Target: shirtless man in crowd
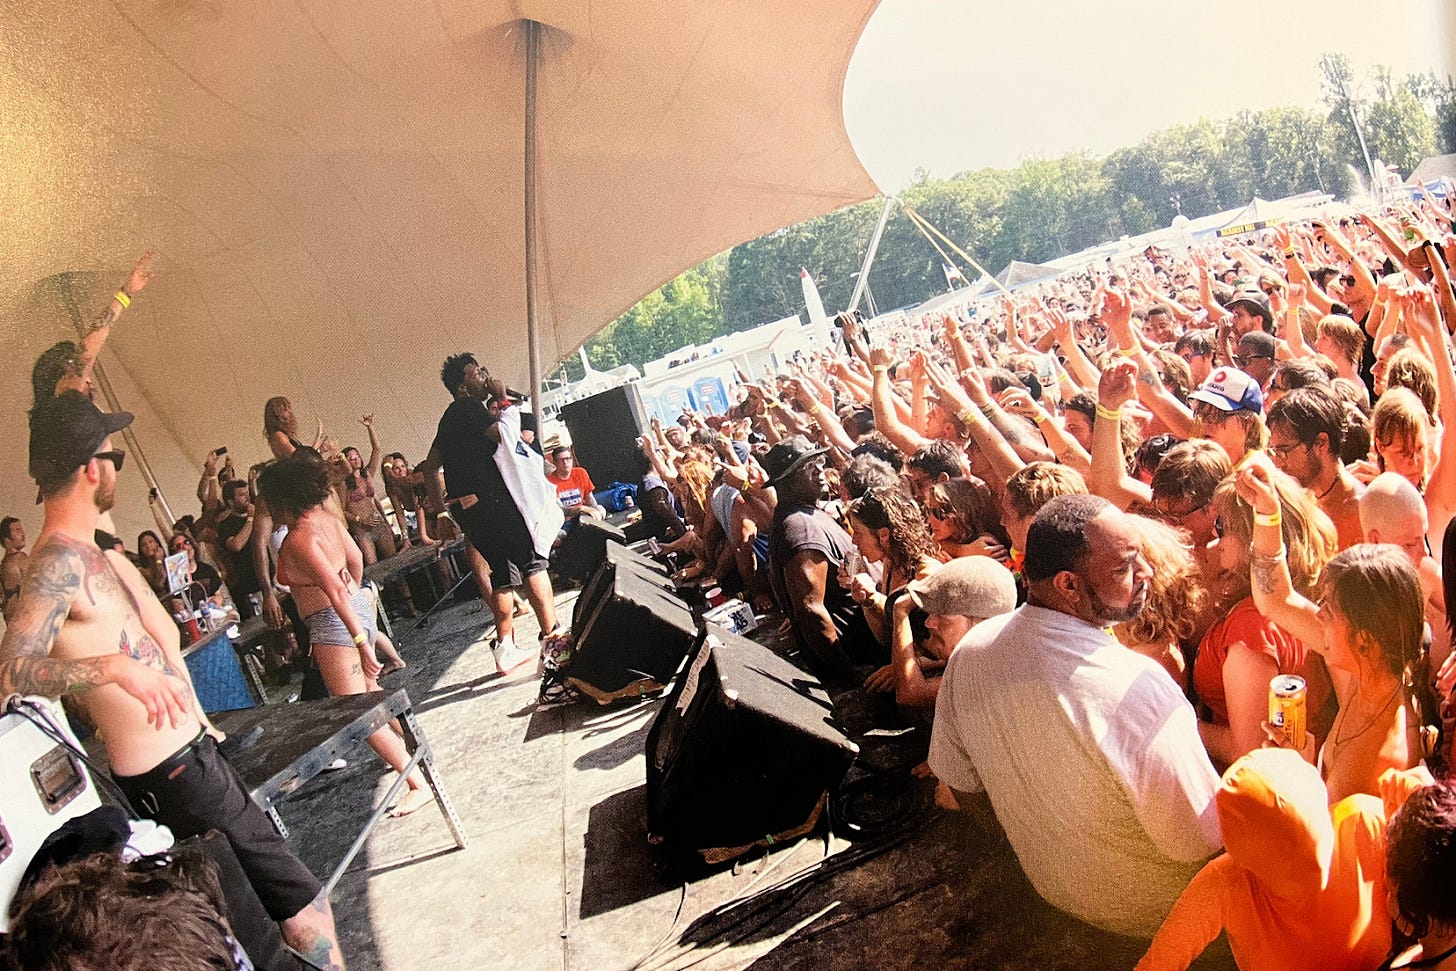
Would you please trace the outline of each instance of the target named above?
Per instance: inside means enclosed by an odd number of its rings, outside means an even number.
[[[0,563],[0,609],[8,622],[18,607],[21,584],[29,557],[25,552],[26,540],[23,525],[17,517],[5,517],[0,523],[0,544],[3,544],[4,556]]]
[[[21,694],[72,698],[92,721],[104,743],[115,780],[138,812],[168,826],[179,840],[214,828],[225,834],[266,909],[280,923],[285,940],[318,967],[343,968],[330,907],[317,879],[296,859],[216,749],[216,734],[198,705],[181,653],[177,628],[140,574],[122,555],[102,552],[93,539],[100,514],[114,506],[116,479],[126,455],[112,447],[111,436],[132,422],[130,413],[105,414],[81,394],[71,390],[49,401],[38,401],[31,418],[30,470],[44,498],[44,523],[23,582],[20,602],[0,643],[0,695]]]

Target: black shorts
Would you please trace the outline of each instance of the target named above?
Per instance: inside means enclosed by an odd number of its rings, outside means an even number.
[[[548,561],[536,554],[533,540],[524,520],[514,505],[488,508],[482,502],[458,513],[455,517],[466,537],[485,560],[490,570],[492,586],[497,589],[520,586],[526,578],[548,569]]]
[[[148,772],[135,776],[113,776],[116,782],[138,813],[167,826],[179,841],[215,829],[226,836],[243,870],[271,918],[280,922],[296,916],[318,897],[323,885],[290,850],[263,810],[254,803],[234,769],[217,751],[216,741],[205,734]]]

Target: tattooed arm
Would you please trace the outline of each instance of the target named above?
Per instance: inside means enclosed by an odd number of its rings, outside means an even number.
[[[72,602],[82,587],[86,567],[81,555],[64,540],[52,539],[37,546],[22,588],[22,600],[0,643],[0,694],[22,693],[57,698],[65,694],[81,694],[101,685],[116,684],[147,706],[149,722],[159,729],[169,722],[175,728],[191,704],[186,685],[121,653],[66,660],[48,656],[70,612]]]
[[[118,319],[126,305],[114,296],[81,336],[80,349],[77,357],[75,378],[83,392],[89,387],[97,358],[108,337],[111,325]],[[124,295],[127,303],[145,286],[152,276],[151,262],[155,254],[149,249],[139,260],[126,283],[119,292]],[[64,379],[57,389],[57,394],[71,386]]]

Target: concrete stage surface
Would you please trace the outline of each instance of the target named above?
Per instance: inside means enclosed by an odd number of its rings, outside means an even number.
[[[489,656],[490,614],[481,602],[446,606],[424,631],[396,625],[408,670],[385,677],[385,688],[407,687],[470,843],[457,851],[439,812],[428,806],[410,817],[382,820],[334,892],[333,904],[348,965],[353,971],[493,968],[585,971],[840,968],[1131,969],[1146,945],[1093,930],[1047,906],[1030,888],[1003,839],[985,837],[960,816],[930,808],[928,784],[908,774],[927,744],[921,732],[864,735],[863,729],[895,719],[894,709],[855,693],[835,700],[863,753],[851,774],[860,797],[838,809],[872,828],[903,832],[902,840],[826,838],[823,830],[737,865],[685,874],[646,840],[644,741],[660,701],[644,700],[601,709],[590,701],[536,713],[534,668],[502,680]],[[280,807],[292,844],[316,874],[332,871],[393,775],[365,750],[344,771],[315,778]],[[1195,967],[1209,971],[1234,967],[1222,940]],[[517,619],[518,637],[535,639],[537,627],[530,617]],[[561,620],[569,622],[574,591],[557,596]]]

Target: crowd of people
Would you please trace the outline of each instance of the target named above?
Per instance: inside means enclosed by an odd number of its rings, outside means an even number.
[[[1287,224],[1174,252],[1148,250],[946,313],[865,322],[841,314],[835,344],[758,383],[743,374],[730,410],[653,423],[639,444],[650,470],[636,495],[645,522],[684,580],[717,586],[783,618],[784,650],[835,688],[883,693],[929,728],[928,763],[940,804],[1004,832],[1032,884],[1049,903],[1095,926],[1152,942],[1140,968],[1184,968],[1223,930],[1241,968],[1456,967],[1456,794],[1447,779],[1456,715],[1451,615],[1456,609],[1456,376],[1451,343],[1456,220],[1449,205],[1426,196],[1412,203]],[[121,788],[182,833],[220,827],[246,848],[245,868],[293,946],[338,964],[329,904],[215,754],[218,734],[196,702],[165,602],[177,596],[164,557],[185,551],[188,593],[292,628],[333,694],[371,690],[401,660],[373,622],[380,608],[362,570],[406,545],[457,539],[493,614],[493,662],[504,674],[536,660],[560,628],[547,564],[554,545],[603,507],[569,449],[543,450],[512,392],[468,353],[447,358],[440,375],[450,400],[423,461],[383,451],[367,415],[368,457],[318,430],[308,445],[286,397],[266,402],[263,427],[272,458],[238,475],[225,448],[208,456],[197,492],[202,511],[143,533],[130,553],[109,533],[125,413],[105,414],[91,402],[90,367],[112,323],[151,275],[146,258],[84,341],[50,349],[35,365],[30,467],[45,503],[45,525],[29,553],[22,523],[0,522],[6,636],[0,648],[0,691],[75,696],[100,729]],[[370,742],[396,770],[406,763],[397,731],[386,726]],[[537,617],[539,644],[515,637],[523,596]],[[409,778],[398,812],[429,804],[428,788]]]
[[[463,537],[462,554],[495,615],[494,662],[505,674],[538,657],[541,648],[515,644],[512,627],[523,587],[543,638],[560,637],[546,559],[564,524],[564,508],[593,508],[590,496],[561,500],[504,384],[466,353],[446,359],[440,374],[451,399],[427,458],[414,469],[397,451],[384,458],[370,415],[361,419],[370,443],[369,459],[328,439],[321,424],[311,445],[301,442],[290,401],[278,396],[264,405],[264,435],[273,457],[237,475],[226,447],[208,454],[197,491],[201,513],[169,521],[154,489],[149,499],[159,530],[142,532],[132,551],[115,535],[111,517],[126,452],[115,440],[133,421],[129,412],[103,412],[93,401],[92,367],[113,323],[152,276],[149,253],[80,342],[61,342],[40,355],[33,370],[29,468],[45,512],[42,528],[29,552],[23,524],[11,516],[2,523],[5,632],[0,648],[0,693],[65,698],[104,745],[112,778],[133,812],[164,824],[178,840],[216,830],[226,838],[260,902],[291,947],[313,967],[342,968],[331,907],[320,883],[291,851],[225,759],[226,738],[201,708],[182,651],[190,610],[199,603],[220,609],[225,620],[263,613],[274,628],[289,628],[303,650],[298,660],[333,696],[379,690],[378,677],[405,664],[376,623],[383,608],[363,569],[402,546]],[[72,914],[76,882],[69,876],[52,880],[56,894],[17,901],[19,930],[9,956],[38,968],[54,957],[23,942],[55,939],[50,907]],[[398,724],[390,723],[368,738],[381,760],[403,774],[409,759]],[[405,816],[434,801],[418,771],[408,773],[390,815]],[[90,943],[69,940],[65,951],[78,961]],[[382,469],[389,511],[374,483]],[[415,610],[404,590],[400,609]],[[72,923],[71,936],[91,937]]]
[[[945,313],[899,315],[867,323],[841,314],[835,344],[755,383],[745,375],[727,414],[691,413],[647,433],[640,504],[683,573],[783,612],[792,651],[827,682],[884,692],[931,723],[929,763],[942,804],[1003,830],[1034,887],[1051,904],[1095,926],[1153,941],[1141,968],[1184,968],[1224,929],[1241,968],[1456,967],[1456,860],[1451,854],[1452,621],[1456,605],[1456,377],[1450,341],[1456,306],[1448,268],[1456,253],[1452,207],[1426,194],[1416,201],[1291,222],[1174,252],[1153,248]],[[1271,700],[1276,682],[1295,685],[1300,716]]]

